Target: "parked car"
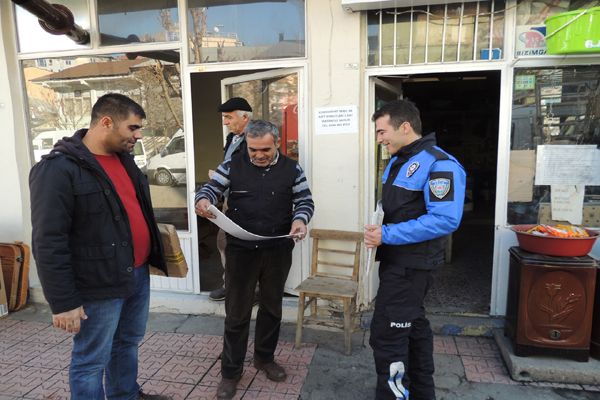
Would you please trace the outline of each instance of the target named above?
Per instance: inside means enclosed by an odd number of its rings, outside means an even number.
[[[184,184],[186,180],[186,163],[184,133],[180,128],[173,136],[161,151],[148,160],[146,173],[149,178],[151,183],[164,186],[170,186],[180,184]]]
[[[148,162],[146,149],[144,144],[142,140],[138,140],[135,144],[133,151],[134,160],[136,164],[141,171],[145,173],[147,169],[147,162]]]
[[[73,130],[57,130],[53,131],[47,131],[39,133],[32,141],[32,144],[34,152],[34,160],[37,162],[41,160],[42,156],[49,153],[52,149],[55,143],[59,140],[66,136],[72,136],[74,132]]]

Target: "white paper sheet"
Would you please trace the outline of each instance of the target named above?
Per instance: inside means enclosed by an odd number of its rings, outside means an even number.
[[[356,133],[358,132],[358,107],[355,105],[347,105],[349,106],[323,107],[315,108],[315,131],[317,135],[327,134]]]
[[[371,220],[371,225],[381,225],[383,221],[384,213],[381,202],[382,201],[378,201],[376,209],[372,215]],[[375,248],[369,248],[367,253],[367,257],[366,274],[368,276],[371,266],[371,265],[375,263]]]
[[[583,185],[551,185],[551,204],[552,220],[559,221],[567,221],[575,225],[581,225],[583,216],[583,205],[585,186]]]
[[[536,170],[535,185],[600,185],[600,174],[597,173],[600,169],[600,150],[598,150],[596,145],[537,145]]]
[[[208,218],[208,220],[212,222],[218,226],[222,229],[227,233],[237,238],[242,240],[253,241],[257,241],[273,239],[280,238],[293,238],[293,235],[289,235],[273,236],[269,237],[265,236],[257,235],[247,231],[242,228],[230,219],[214,206],[214,205],[210,205],[208,210],[217,217],[214,219]]]

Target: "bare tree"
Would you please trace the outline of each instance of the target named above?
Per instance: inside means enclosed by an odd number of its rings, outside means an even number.
[[[153,60],[153,64],[136,69],[133,74],[136,80],[139,84],[144,98],[144,107],[147,113],[146,128],[160,132],[164,135],[169,135],[178,129],[183,129],[183,109],[181,93],[181,86],[180,77],[177,64],[164,64],[158,60]]]
[[[198,7],[196,8],[190,8],[190,12],[192,16],[192,33],[190,39],[192,43],[191,44],[194,50],[194,58],[193,62],[197,63],[201,63],[201,49],[203,41],[206,36],[206,27],[207,7]]]
[[[54,93],[50,94],[44,94],[40,97],[31,100],[29,105],[32,122],[32,130],[38,131],[43,129],[48,130],[74,130],[82,128],[89,120],[89,115],[91,110],[90,97],[83,94],[79,97],[71,96],[67,96]]]
[[[58,117],[58,127],[61,129],[74,130],[82,127],[82,124],[88,120],[91,109],[90,99],[88,96],[84,97],[83,96],[77,97],[68,97],[60,96],[57,102],[59,119]]]

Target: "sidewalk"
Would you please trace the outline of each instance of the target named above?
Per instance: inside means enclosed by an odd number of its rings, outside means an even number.
[[[353,337],[353,351],[351,356],[344,356],[342,333],[307,328],[303,336],[304,344],[301,349],[293,349],[295,324],[283,324],[276,359],[287,368],[288,378],[284,383],[275,383],[267,380],[263,372],[257,372],[251,365],[252,346],[248,351],[247,365],[235,399],[312,400],[364,400],[373,398],[375,378],[371,349],[368,345],[368,331],[356,332]],[[146,392],[170,394],[175,399],[214,399],[217,384],[220,378],[218,356],[221,351],[223,322],[221,317],[154,313],[150,317],[147,334],[140,348],[140,364],[139,381]],[[436,368],[435,379],[438,400],[460,399],[464,400],[565,399],[600,399],[600,386],[574,385],[538,382],[522,383],[511,380],[494,339],[486,337],[447,336],[435,335],[434,347]],[[0,400],[29,399],[68,399],[68,365],[70,357],[70,335],[55,329],[50,325],[51,315],[46,305],[34,305],[0,320]]]

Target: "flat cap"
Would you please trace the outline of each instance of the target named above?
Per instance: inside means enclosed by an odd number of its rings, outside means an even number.
[[[218,109],[219,112],[230,112],[238,110],[252,112],[252,109],[248,102],[243,98],[239,97],[233,97],[228,100],[224,103],[219,106]]]

